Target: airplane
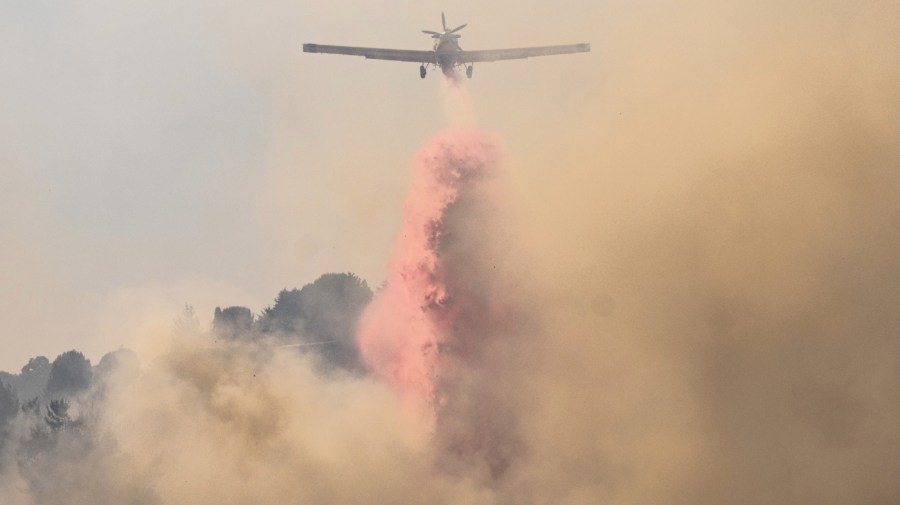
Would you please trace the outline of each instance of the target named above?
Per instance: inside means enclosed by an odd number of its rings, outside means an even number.
[[[458,40],[461,36],[458,32],[468,25],[464,24],[452,29],[448,29],[443,11],[441,15],[443,32],[421,30],[436,40],[432,51],[389,49],[327,45],[309,43],[303,45],[303,52],[362,56],[368,59],[388,60],[420,63],[420,78],[425,79],[428,65],[440,68],[447,77],[455,76],[455,68],[462,66],[466,68],[466,76],[472,78],[474,62],[491,62],[500,60],[521,59],[532,57],[585,52],[590,52],[590,43],[505,49],[467,51],[460,48]]]

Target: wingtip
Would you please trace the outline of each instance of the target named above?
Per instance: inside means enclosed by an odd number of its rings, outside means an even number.
[[[307,43],[302,45],[302,48],[303,52],[308,52],[312,53],[317,52],[317,44]]]

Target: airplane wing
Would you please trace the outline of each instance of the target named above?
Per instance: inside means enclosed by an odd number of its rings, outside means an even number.
[[[402,61],[424,63],[434,63],[436,59],[434,51],[404,50],[360,47],[341,46],[314,44],[303,44],[303,51],[311,53],[323,53],[362,56],[368,59],[372,59]]]
[[[576,53],[590,51],[590,44],[585,43],[577,44],[521,48],[490,50],[462,51],[458,53],[457,60],[460,63],[489,62],[493,61],[515,59],[520,59],[532,57]]]

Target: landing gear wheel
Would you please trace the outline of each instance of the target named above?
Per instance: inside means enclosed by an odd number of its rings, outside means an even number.
[[[471,79],[473,74],[473,65],[471,65],[466,68],[466,72],[467,78]]]
[[[420,68],[420,76],[423,80],[425,78],[427,73],[426,68],[424,65],[421,65]]]

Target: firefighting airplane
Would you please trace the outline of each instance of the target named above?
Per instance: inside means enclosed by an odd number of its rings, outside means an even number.
[[[389,49],[313,44],[303,44],[303,51],[310,53],[323,53],[362,56],[368,59],[420,62],[420,78],[425,78],[428,66],[439,67],[445,75],[452,76],[456,67],[465,66],[468,79],[472,77],[474,63],[544,56],[585,52],[590,52],[590,43],[521,48],[468,51],[460,49],[458,39],[462,36],[456,33],[468,25],[464,24],[452,29],[447,28],[444,13],[441,13],[443,32],[423,30],[423,33],[431,35],[435,40],[434,49],[430,51]]]

